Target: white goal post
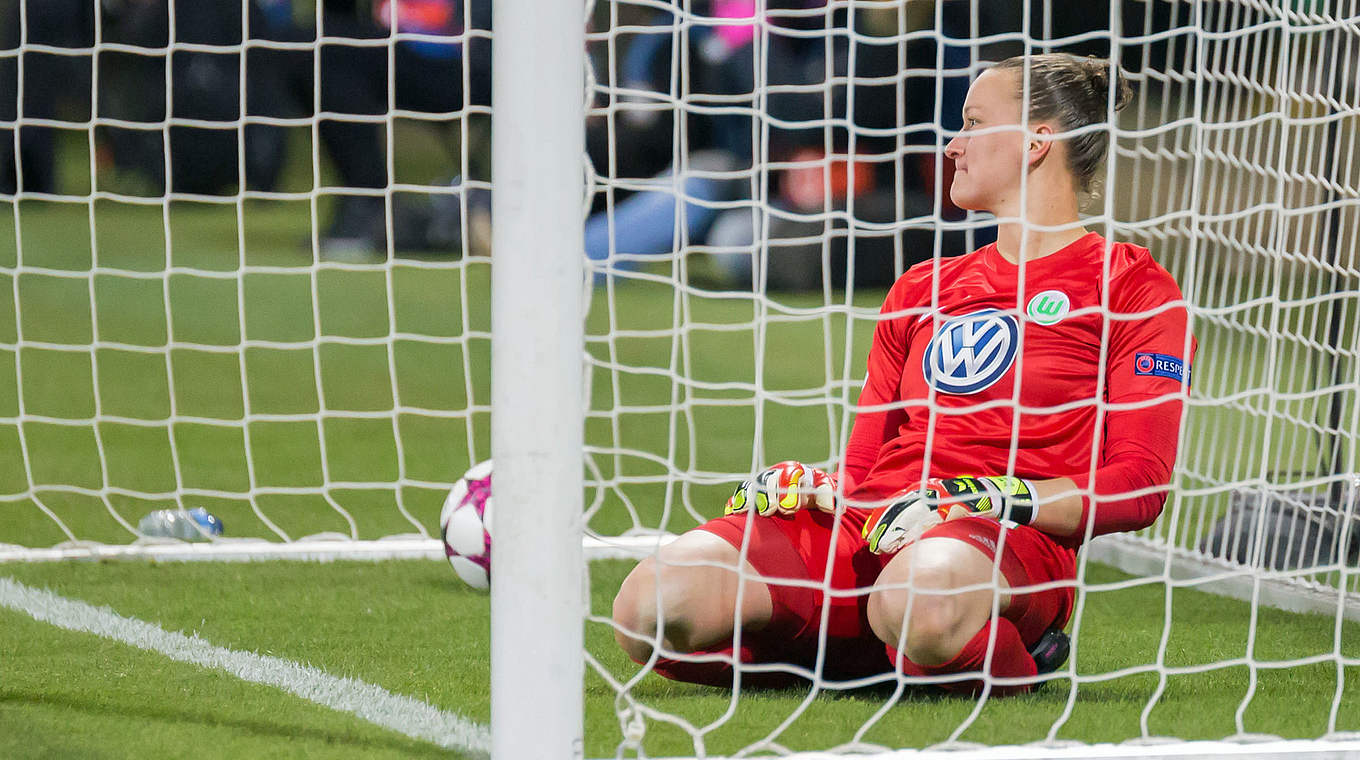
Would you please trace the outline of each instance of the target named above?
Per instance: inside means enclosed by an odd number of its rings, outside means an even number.
[[[580,758],[583,752],[583,628],[588,596],[583,567],[583,382],[584,268],[580,250],[584,185],[581,150],[584,140],[584,3],[573,0],[543,4],[534,0],[497,0],[495,7],[493,148],[492,409],[493,495],[498,506],[494,531],[501,537],[492,554],[492,757]],[[536,716],[526,723],[526,707]]]

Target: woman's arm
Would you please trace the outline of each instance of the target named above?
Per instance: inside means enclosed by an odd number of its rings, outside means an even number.
[[[1097,497],[1093,535],[1140,529],[1149,525],[1159,516],[1166,497],[1176,454],[1181,402],[1177,399],[1140,409],[1107,412],[1105,443],[1101,452],[1103,465],[1096,470],[1094,478],[1078,476],[1080,480],[1067,477],[1030,481],[1034,488],[1038,508],[1031,525],[1051,535],[1084,538],[1084,527],[1091,518],[1091,499],[1081,492],[1093,482]],[[1147,491],[1139,495],[1129,495],[1139,491]]]
[[[1034,526],[1053,535],[1083,540],[1089,524],[1091,536],[1142,529],[1155,521],[1164,506],[1176,457],[1184,395],[1188,389],[1188,373],[1196,345],[1188,330],[1188,314],[1183,304],[1168,306],[1184,299],[1171,276],[1148,259],[1147,264],[1111,282],[1110,338],[1107,359],[1105,400],[1111,407],[1105,414],[1096,468],[1069,477],[1036,482],[1041,499]]]
[[[1036,498],[1040,505],[1030,525],[1046,533],[1058,536],[1070,536],[1077,533],[1082,524],[1083,508],[1083,499],[1076,484],[1072,479],[1065,477],[1045,480],[1032,480]]]
[[[857,403],[859,409],[842,460],[840,476],[842,491],[847,493],[868,474],[885,443],[895,437],[907,416],[902,407],[873,409],[890,405],[897,401],[906,354],[906,335],[901,320],[887,316],[903,309],[904,280],[899,280],[889,292],[880,311],[880,320],[876,326],[868,359],[865,383]]]

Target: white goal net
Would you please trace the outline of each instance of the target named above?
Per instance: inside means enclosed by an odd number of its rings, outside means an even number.
[[[431,18],[388,3],[318,3],[271,0],[192,3],[1,2],[0,89],[0,274],[4,279],[0,492],[0,558],[43,558],[104,556],[225,557],[438,555],[438,507],[457,473],[489,456],[489,314],[486,252],[489,25],[486,3],[473,3],[457,16]],[[143,529],[142,518],[156,509],[210,511],[226,530],[193,545]]]
[[[974,250],[995,235],[991,219],[954,208],[942,148],[959,126],[963,93],[985,63],[1028,52],[1064,51],[1115,58],[1131,76],[1135,99],[1118,117],[1099,191],[1085,207],[1089,229],[1148,247],[1184,290],[1199,348],[1171,494],[1161,518],[1147,531],[1098,540],[1083,551],[1083,567],[1073,633],[1114,594],[1151,592],[1161,618],[1130,660],[1089,657],[1108,630],[1078,637],[1055,707],[1006,743],[1068,739],[1085,697],[1125,678],[1147,678],[1128,723],[1109,735],[1076,730],[1083,743],[1160,736],[1158,701],[1183,678],[1242,668],[1251,674],[1205,739],[1254,736],[1259,675],[1321,665],[1337,673],[1300,738],[1322,739],[1353,731],[1357,656],[1342,635],[1360,616],[1360,160],[1360,5],[1354,0],[1006,3],[963,0],[596,0],[587,10],[585,422],[585,539],[603,555],[637,557],[720,512],[735,482],[780,459],[834,466],[844,451],[885,289],[911,264]],[[0,560],[114,556],[442,556],[436,516],[451,481],[490,454],[490,2],[141,2],[0,0],[0,339]],[[614,650],[605,571],[598,571],[586,625],[587,691],[617,711],[617,732],[587,737],[587,754],[750,754],[798,750],[871,751],[967,743],[990,719],[982,701],[917,737],[882,730],[911,705],[890,680],[857,692],[817,680],[795,694],[752,698],[739,688],[719,704],[675,693]],[[1179,657],[1186,593],[1201,589],[1245,599],[1244,646],[1203,661]],[[1325,624],[1319,647],[1281,654],[1256,640],[1266,606],[1306,612]],[[139,520],[152,510],[202,507],[221,519],[225,532],[195,543],[144,535]],[[448,19],[413,11],[423,5],[458,8]],[[762,708],[770,719],[750,727],[740,717]]]
[[[837,461],[863,375],[864,327],[874,321],[884,286],[912,263],[971,250],[993,233],[988,219],[967,219],[947,201],[947,168],[935,164],[977,63],[1027,51],[1069,50],[1115,57],[1133,74],[1134,99],[1117,124],[1102,192],[1087,205],[1089,225],[1151,249],[1191,301],[1200,349],[1173,500],[1154,529],[1119,541],[1169,556],[1240,568],[1337,570],[1356,556],[1348,521],[1355,499],[1357,300],[1355,114],[1358,40],[1347,8],[1237,3],[1130,3],[1074,20],[1060,4],[1035,4],[1028,13],[963,3],[827,6],[816,3],[771,3],[757,41],[750,27],[715,14],[621,2],[608,5],[609,26],[590,35],[596,51],[594,129],[610,139],[608,153],[593,154],[596,211],[587,224],[610,228],[619,239],[590,252],[609,313],[593,315],[588,334],[595,383],[591,423],[610,433],[591,459],[604,469],[594,522],[602,532],[682,527],[656,522],[633,504],[665,502],[668,519],[703,520],[732,481],[779,458]],[[639,47],[652,51],[659,80],[638,80]],[[629,233],[628,226],[661,217],[663,234],[652,240]],[[1293,572],[1302,587],[1336,588],[1339,577]],[[663,405],[629,403],[648,384],[673,400]],[[772,450],[771,439],[792,426],[799,430],[794,450]],[[749,430],[752,445],[706,434],[715,428]],[[623,172],[651,158],[657,174],[641,178]],[[721,39],[744,35],[753,42],[730,53]],[[644,217],[639,196],[663,209]],[[617,307],[633,297],[647,306],[631,311]]]
[[[1357,479],[1357,266],[1355,190],[1360,174],[1355,158],[1357,85],[1355,8],[1338,5],[1267,7],[1250,4],[1171,5],[1172,23],[1203,27],[1203,31],[1136,48],[1142,80],[1125,134],[1117,141],[1113,176],[1122,178],[1107,207],[1127,236],[1158,252],[1194,306],[1202,353],[1192,391],[1195,407],[1185,431],[1173,508],[1152,528],[1136,537],[1120,537],[1128,554],[1170,559],[1172,568],[1214,577],[1243,594],[1261,593],[1260,579],[1287,581],[1292,589],[1319,592],[1311,609],[1357,616],[1355,578],[1344,571],[1360,558],[1356,529]],[[1281,604],[1280,586],[1272,585],[1266,593]]]
[[[1115,58],[1132,76],[1135,100],[1118,118],[1101,191],[1085,207],[1088,228],[1147,247],[1176,278],[1189,302],[1199,350],[1171,496],[1160,519],[1148,530],[1096,540],[1083,556],[1132,574],[1079,590],[1075,626],[1110,588],[1156,588],[1168,611],[1144,660],[1099,669],[1078,649],[1070,707],[1122,675],[1154,672],[1160,685],[1135,706],[1139,726],[1118,739],[1156,737],[1158,698],[1183,675],[1244,666],[1253,673],[1325,662],[1346,671],[1341,622],[1360,618],[1357,433],[1360,300],[1360,167],[1355,160],[1360,94],[1360,48],[1355,3],[1031,3],[834,3],[804,2],[659,4],[619,0],[596,9],[592,38],[594,84],[590,128],[607,135],[608,152],[592,153],[595,224],[610,225],[612,243],[590,253],[597,293],[587,335],[592,390],[587,442],[597,486],[589,524],[601,533],[681,531],[717,515],[734,482],[785,458],[833,467],[843,452],[863,378],[867,343],[887,284],[915,262],[971,251],[994,235],[990,220],[951,207],[942,148],[956,130],[964,91],[983,63],[1029,52],[1065,51]],[[1191,589],[1245,599],[1253,638],[1263,605],[1318,614],[1327,633],[1319,652],[1277,657],[1252,644],[1210,663],[1178,657],[1175,624]],[[738,698],[720,715],[658,711],[646,669],[593,665],[619,695],[622,752],[645,748],[646,729],[681,727],[698,753],[710,752],[752,706]],[[987,720],[981,705],[944,730],[896,744],[874,725],[902,704],[810,742],[842,751],[966,743]],[[817,694],[843,687],[816,679],[745,752],[806,749],[799,724],[816,723]],[[1232,702],[1234,718],[1211,738],[1251,737],[1254,685]],[[1339,681],[1318,709],[1328,715],[1312,736],[1336,735],[1347,711]],[[1067,735],[1077,710],[1066,709],[1024,738],[1051,742]],[[661,217],[657,239],[636,234],[644,206]],[[607,607],[597,610],[591,626],[610,627]]]

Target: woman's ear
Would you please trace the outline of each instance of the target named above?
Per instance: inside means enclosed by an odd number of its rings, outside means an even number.
[[[1041,163],[1052,148],[1054,131],[1051,125],[1044,123],[1030,124],[1029,129],[1030,133],[1027,137],[1026,148],[1027,167],[1034,167]]]

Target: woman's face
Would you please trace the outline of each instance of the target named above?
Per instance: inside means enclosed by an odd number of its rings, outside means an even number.
[[[956,205],[965,209],[989,211],[1000,214],[1010,204],[1018,200],[1026,158],[1026,135],[1019,129],[1021,110],[1013,73],[1001,70],[990,70],[981,74],[970,87],[963,108],[963,130],[946,145],[945,155],[956,163],[950,197]],[[1010,129],[991,130],[1011,125]]]

